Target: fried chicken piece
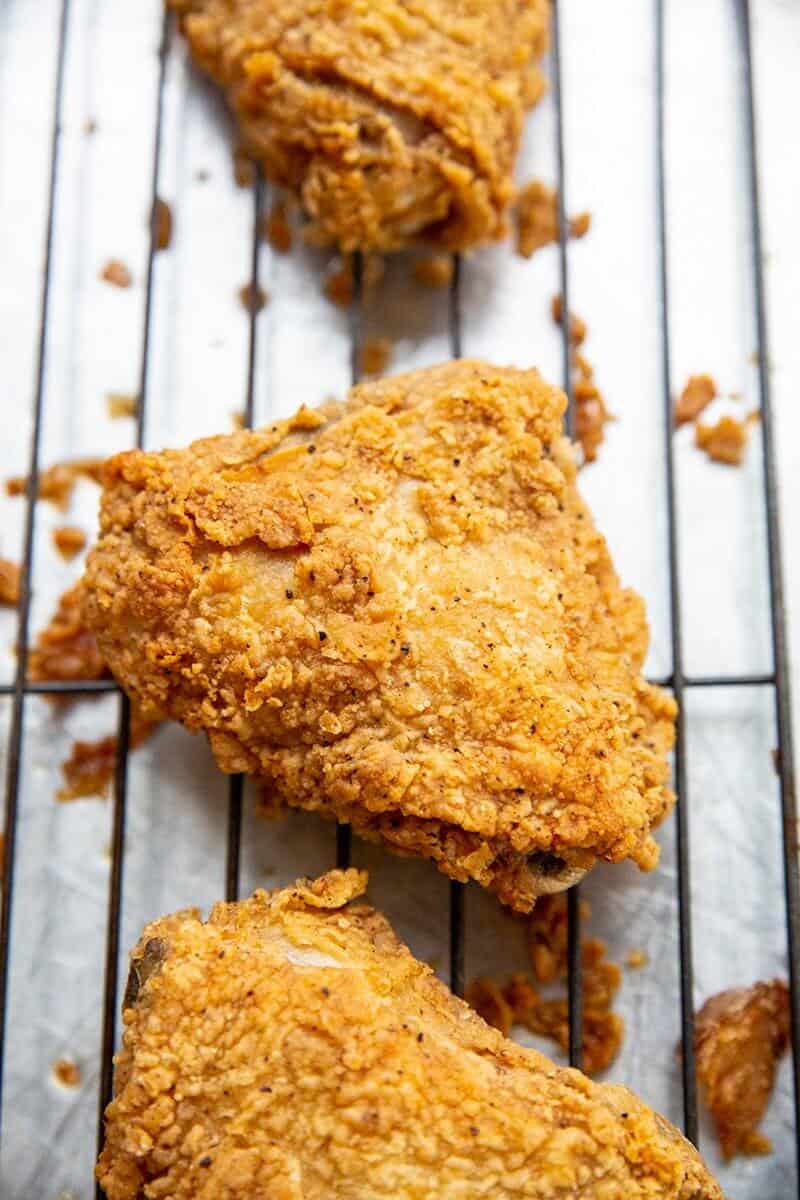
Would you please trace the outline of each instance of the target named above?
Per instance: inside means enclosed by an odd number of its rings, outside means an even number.
[[[773,1091],[778,1062],[788,1048],[790,1037],[790,1006],[788,985],[779,979],[769,983],[759,982],[749,988],[732,989],[710,997],[697,1014],[695,1032],[697,1074],[714,1121],[723,1154],[727,1160],[737,1154],[764,1154],[771,1149],[770,1142],[756,1131]]]
[[[607,550],[576,490],[573,449],[560,432],[565,399],[536,373],[460,361],[359,386],[346,400],[262,429],[199,441],[185,451],[118,454],[106,467],[101,540],[88,559],[86,618],[106,662],[146,716],[176,718],[192,729],[205,729],[222,770],[251,773],[287,804],[323,812],[397,851],[431,858],[451,878],[477,880],[518,911],[529,911],[537,895],[571,886],[599,858],[655,866],[659,852],[651,831],[672,807],[665,754],[673,740],[675,703],[640,675],[648,638],[641,599],[620,586]]]
[[[192,909],[148,925],[133,955],[125,1001],[123,1048],[116,1061],[115,1098],[106,1111],[106,1139],[96,1172],[109,1200],[274,1200],[330,1200],[366,1194],[403,1200],[484,1195],[503,1200],[526,1196],[546,1200],[721,1200],[722,1194],[695,1150],[675,1129],[623,1087],[594,1084],[576,1071],[556,1068],[544,1055],[509,1042],[447,991],[426,965],[415,960],[380,914],[362,904],[344,907],[364,890],[366,875],[351,869],[235,904],[217,904],[205,925]]]
[[[547,48],[548,0],[371,0],[368,4],[353,0],[167,0],[177,12],[195,62],[223,88],[240,127],[245,151],[262,164],[269,180],[296,193],[311,220],[306,234],[319,244],[338,244],[342,250],[367,249],[394,250],[418,240],[460,250],[504,236],[506,212],[513,195],[512,175],[525,109],[540,98],[545,86],[537,63]]]

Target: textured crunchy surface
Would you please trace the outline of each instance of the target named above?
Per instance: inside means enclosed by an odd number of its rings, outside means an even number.
[[[222,769],[259,776],[278,800],[338,817],[396,850],[430,857],[454,879],[476,879],[518,910],[529,910],[537,894],[566,887],[599,858],[653,866],[659,852],[650,831],[671,807],[665,755],[673,737],[674,702],[640,677],[648,634],[639,597],[620,588],[603,540],[576,490],[572,448],[559,432],[565,397],[532,372],[463,361],[362,386],[346,402],[256,431],[203,440],[182,451],[122,453],[107,464],[99,543],[88,560],[86,615],[104,658],[147,717],[171,716],[206,732]]]
[[[506,1040],[451,995],[401,944],[383,917],[366,906],[341,907],[364,890],[364,874],[340,871],[269,896],[261,891],[246,903],[216,906],[207,925],[190,911],[150,924],[134,953],[126,997],[124,1046],[117,1062],[115,1099],[106,1112],[106,1141],[97,1172],[110,1200],[328,1200],[332,1197],[430,1200],[448,1197],[537,1198],[541,1200],[720,1200],[721,1193],[694,1150],[675,1129],[620,1086],[595,1085],[577,1071],[558,1069],[543,1056]]]
[[[716,1127],[723,1153],[727,1159],[738,1153],[749,1154],[767,1153],[771,1148],[769,1140],[756,1131],[765,1112],[773,1090],[778,1062],[790,1044],[790,998],[787,983],[777,979],[768,983],[759,982],[748,988],[731,989],[710,998],[697,1013],[695,1033],[697,1074]]]
[[[195,61],[223,87],[239,123],[246,149],[263,163],[269,179],[296,191],[311,219],[310,236],[321,242],[338,242],[343,249],[393,249],[420,238],[459,250],[503,235],[504,215],[513,193],[511,177],[525,109],[540,96],[544,85],[536,64],[547,46],[548,0],[168,0],[178,13]]]

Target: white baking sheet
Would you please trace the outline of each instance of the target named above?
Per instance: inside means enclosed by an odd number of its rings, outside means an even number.
[[[653,631],[650,671],[670,671],[657,277],[654,141],[654,2],[561,0],[568,209],[593,211],[592,234],[569,249],[572,302],[591,327],[586,349],[618,420],[582,481],[625,579],[646,594]],[[114,727],[114,699],[78,704],[65,716],[37,698],[27,700],[17,850],[0,1191],[3,1200],[92,1195],[111,809],[105,802],[54,803],[61,763],[76,732],[93,737]],[[161,8],[158,0],[70,0],[47,343],[42,463],[131,445],[134,423],[108,419],[104,394],[139,388]],[[232,184],[229,125],[214,94],[189,68],[174,37],[168,61],[158,192],[173,206],[173,247],[157,257],[147,378],[147,444],[158,447],[229,428],[245,397],[249,323],[236,294],[249,277],[253,200]],[[741,70],[732,0],[675,0],[668,4],[669,235],[674,381],[707,370],[748,409],[757,402]],[[775,736],[768,690],[693,692],[687,704],[695,981],[697,997],[786,971],[777,781],[769,758]],[[36,361],[60,4],[57,0],[5,0],[0,9],[0,433],[3,475],[26,468]],[[696,452],[685,430],[677,435],[686,667],[690,674],[768,670],[770,654],[758,432],[740,471],[714,466]],[[800,246],[796,212],[800,183],[800,4],[795,0],[754,0],[754,18],[772,351],[790,611],[800,612],[799,504]],[[145,921],[169,909],[216,900],[223,890],[227,788],[202,741],[167,727],[131,760],[121,942],[128,947]],[[677,1123],[681,1120],[674,833],[672,822],[662,831],[663,866],[649,878],[627,868],[597,869],[583,890],[594,909],[588,928],[609,938],[611,957],[646,949],[651,965],[626,974],[619,1001],[629,1032],[610,1077],[627,1082]],[[260,268],[272,301],[257,319],[256,406],[260,420],[343,391],[349,380],[348,319],[320,293],[327,257],[297,247],[284,258],[262,247]],[[561,348],[547,311],[559,277],[554,247],[525,262],[502,246],[468,260],[463,281],[464,352],[539,368],[558,380]],[[372,895],[419,954],[447,973],[447,882],[424,863],[402,861],[355,843],[354,860],[372,868]],[[393,261],[367,318],[368,330],[393,337],[396,369],[448,357],[446,297],[413,287],[406,260]],[[257,820],[246,806],[242,888],[280,883],[333,864],[334,829],[301,814],[276,824]],[[789,1196],[796,1182],[790,1071],[785,1061],[764,1129],[776,1140],[773,1156],[723,1166],[704,1127],[702,1149],[735,1200]],[[468,890],[467,975],[525,966],[519,931],[490,897]],[[51,529],[64,518],[43,504],[37,520],[32,628],[38,628],[81,565],[65,565],[52,548]],[[518,177],[555,180],[553,109],[548,99],[529,120]],[[0,498],[0,554],[20,557],[23,504]],[[13,678],[14,615],[0,609],[0,679]],[[98,271],[113,256],[128,263],[135,280],[126,292],[99,282]],[[77,1060],[81,1087],[67,1091],[51,1081],[51,1063],[62,1054]],[[82,482],[68,520],[92,529],[97,491]],[[3,748],[11,711],[0,699]]]

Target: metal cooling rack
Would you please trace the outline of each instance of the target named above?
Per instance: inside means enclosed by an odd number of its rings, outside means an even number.
[[[766,519],[772,668],[762,673],[688,675],[684,668],[682,625],[684,606],[679,576],[678,485],[671,414],[674,389],[670,317],[670,251],[667,220],[668,160],[664,142],[667,99],[665,68],[665,27],[667,0],[653,0],[656,94],[651,127],[656,146],[656,224],[658,243],[658,290],[661,314],[661,359],[669,594],[671,671],[656,681],[673,690],[680,707],[674,765],[677,843],[675,884],[677,889],[683,1127],[689,1139],[698,1140],[698,1114],[693,1037],[694,1014],[689,809],[686,757],[686,695],[694,689],[767,689],[773,699],[782,821],[786,927],[790,980],[796,981],[800,930],[794,769],[771,390],[756,133],[751,17],[749,0],[732,0],[745,80],[744,113],[752,252],[750,281],[757,325],[758,389],[763,434],[763,502]],[[97,1138],[102,1139],[102,1112],[112,1093],[113,1052],[117,1042],[121,962],[124,958],[121,930],[129,785],[130,705],[113,682],[35,684],[26,679],[31,635],[32,580],[51,292],[51,283],[65,85],[65,56],[71,11],[71,0],[61,0],[58,61],[55,82],[43,280],[25,508],[22,579],[14,680],[0,687],[11,703],[5,810],[5,840],[0,927],[0,1055],[14,1032],[6,1006],[9,969],[15,946],[11,936],[12,907],[23,902],[15,887],[16,843],[21,775],[24,763],[26,702],[31,695],[117,695],[119,754],[113,795],[111,857],[105,941]],[[555,118],[555,146],[561,225],[557,272],[565,310],[561,338],[563,383],[569,397],[568,424],[573,420],[569,338],[570,252],[564,233],[568,206],[562,20],[557,1],[554,5],[551,67]],[[569,892],[570,1063],[580,1066],[582,1034],[579,888]],[[148,419],[149,358],[153,331],[155,242],[151,231],[144,296],[136,444],[144,446]],[[241,776],[229,780],[225,877],[226,898],[239,896],[245,783]],[[464,992],[466,919],[464,887],[449,885],[449,977],[454,991]],[[159,56],[150,194],[153,205],[159,193],[165,89],[169,47],[175,32],[164,18]],[[365,311],[361,258],[353,258],[354,300],[349,311],[351,381],[358,381]],[[448,298],[448,342],[453,357],[462,354],[462,262],[456,257]],[[267,184],[257,178],[252,191],[252,239],[250,281],[254,289],[260,285],[260,231],[267,198]],[[800,989],[792,984],[794,1141],[800,1151],[796,1114],[800,1111]],[[245,416],[247,426],[253,425],[256,357],[259,328],[257,314],[250,313]],[[335,862],[346,866],[351,858],[350,829],[336,828]],[[783,1195],[800,1194],[797,1181],[789,1185]]]

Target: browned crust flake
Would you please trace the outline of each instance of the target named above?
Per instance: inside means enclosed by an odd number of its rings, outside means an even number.
[[[737,1154],[751,1155],[768,1153],[772,1144],[757,1130],[773,1091],[778,1063],[788,1047],[790,1036],[790,1004],[787,983],[778,979],[720,993],[708,999],[696,1015],[695,1036],[697,1076],[714,1122],[722,1151],[727,1160]]]

